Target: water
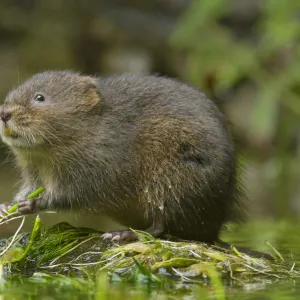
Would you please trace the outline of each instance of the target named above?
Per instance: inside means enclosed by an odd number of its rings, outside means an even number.
[[[286,264],[300,271],[300,239],[299,234],[300,226],[299,222],[295,221],[291,219],[291,220],[274,221],[270,220],[266,221],[253,221],[238,227],[235,232],[225,233],[224,236],[227,240],[237,245],[250,247],[254,249],[271,253],[269,247],[265,245],[265,240],[272,244],[280,253],[284,258]],[[242,286],[235,285],[233,289],[227,286],[227,291],[228,299],[282,299],[300,299],[300,278],[289,279],[273,278],[266,278],[266,280],[258,282],[254,282],[242,287]]]

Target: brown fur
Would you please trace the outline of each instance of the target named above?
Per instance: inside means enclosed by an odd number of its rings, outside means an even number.
[[[174,80],[152,76],[134,75],[129,74],[105,78],[94,78],[67,71],[57,72],[51,71],[35,75],[18,87],[10,92],[1,111],[9,110],[13,113],[11,119],[7,124],[22,140],[20,145],[13,139],[5,139],[3,130],[1,130],[3,139],[12,149],[22,172],[23,183],[20,191],[16,197],[16,201],[24,198],[26,194],[42,185],[47,188],[39,202],[41,209],[72,210],[91,210],[99,215],[104,214],[131,228],[144,230],[157,222],[164,228],[164,232],[181,238],[198,240],[210,242],[216,240],[222,225],[227,220],[238,198],[238,192],[236,188],[236,156],[233,144],[222,116],[213,103],[202,93],[195,88]],[[34,103],[34,97],[37,92],[45,96],[44,103]]]

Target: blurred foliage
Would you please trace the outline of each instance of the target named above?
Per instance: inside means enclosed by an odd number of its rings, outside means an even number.
[[[239,33],[237,28],[225,19],[232,13],[227,0],[203,0],[194,2],[181,19],[180,24],[171,39],[171,44],[186,55],[189,73],[191,81],[212,95],[223,100],[230,96],[236,106],[246,98],[248,102],[232,121],[240,129],[240,134],[249,161],[254,159],[265,166],[263,170],[273,180],[272,201],[275,205],[275,213],[279,216],[286,216],[289,210],[287,203],[299,202],[300,198],[293,193],[297,190],[299,174],[299,157],[300,77],[300,31],[299,16],[300,2],[291,0],[286,1],[276,0],[270,0],[259,2],[253,0],[252,9],[256,10],[256,19],[248,25],[246,34]],[[248,5],[250,1],[240,1]]]

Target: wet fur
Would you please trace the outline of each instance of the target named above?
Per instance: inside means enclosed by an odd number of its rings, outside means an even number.
[[[144,230],[159,218],[163,220],[165,232],[181,238],[199,240],[209,242],[217,240],[221,227],[229,218],[235,205],[239,202],[239,192],[236,187],[236,156],[233,143],[222,115],[213,103],[205,95],[195,88],[175,80],[160,77],[128,74],[105,78],[96,78],[84,76],[71,72],[46,72],[35,75],[20,86],[10,92],[2,109],[12,109],[12,127],[28,141],[28,147],[11,146],[22,173],[23,184],[15,200],[20,200],[27,194],[43,184],[46,188],[40,203],[42,209],[69,210],[89,210],[95,213],[108,215],[128,227]],[[34,104],[32,100],[37,92],[46,94],[46,103]]]

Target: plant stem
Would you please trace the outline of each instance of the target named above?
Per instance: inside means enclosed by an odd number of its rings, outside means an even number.
[[[46,189],[43,187],[39,187],[39,188],[30,194],[25,198],[29,199],[33,199],[34,198],[44,191]],[[18,203],[14,205],[8,209],[8,213],[12,213],[16,211],[18,207]]]

